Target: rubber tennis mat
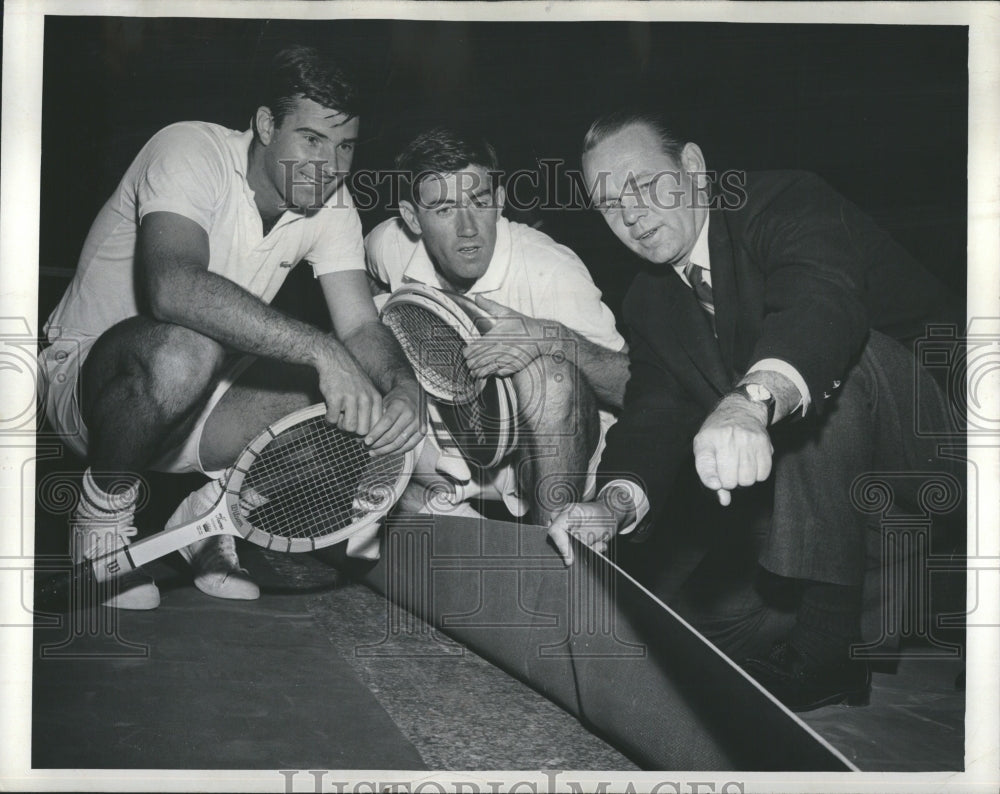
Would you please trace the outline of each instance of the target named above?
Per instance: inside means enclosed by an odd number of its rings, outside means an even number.
[[[390,599],[546,695],[644,768],[669,770],[828,771],[855,769],[850,762],[774,699],[683,620],[606,559],[578,547],[577,561],[567,570],[546,540],[543,527],[441,515],[391,519],[386,530],[381,561],[367,573],[366,580]]]

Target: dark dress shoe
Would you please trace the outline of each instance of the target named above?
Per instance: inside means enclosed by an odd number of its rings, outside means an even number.
[[[871,691],[871,672],[867,661],[849,659],[830,664],[816,664],[806,659],[785,641],[775,642],[767,659],[746,658],[741,665],[744,670],[792,711],[803,712],[834,704],[845,704],[851,706],[868,705]]]

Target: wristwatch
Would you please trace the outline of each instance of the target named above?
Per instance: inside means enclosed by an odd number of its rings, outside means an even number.
[[[745,383],[738,386],[734,393],[738,394],[753,403],[763,405],[766,409],[767,414],[766,425],[771,426],[774,417],[776,402],[774,397],[766,387],[760,384],[754,383]]]

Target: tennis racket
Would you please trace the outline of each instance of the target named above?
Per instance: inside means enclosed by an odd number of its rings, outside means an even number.
[[[373,457],[359,436],[343,431],[326,421],[326,405],[318,404],[293,412],[269,426],[245,447],[228,474],[221,497],[209,511],[193,521],[160,532],[76,565],[69,576],[57,576],[40,587],[36,603],[44,608],[63,604],[71,588],[102,588],[125,573],[206,537],[225,534],[237,536],[267,549],[282,552],[307,552],[336,544],[373,525],[389,511],[401,495],[413,470],[415,451]]]
[[[486,467],[495,466],[516,447],[518,438],[516,394],[511,379],[503,377],[475,378],[468,368],[463,353],[466,344],[494,327],[497,321],[467,297],[418,283],[404,285],[392,294],[382,308],[381,318],[394,334],[422,386],[429,396],[428,403],[431,426],[443,425],[458,448],[470,459]],[[437,439],[447,442],[445,435],[436,434]]]
[[[474,378],[465,362],[463,351],[466,343],[492,328],[496,320],[466,297],[453,293],[448,293],[420,283],[406,284],[391,294],[381,310],[381,319],[393,332],[424,390],[432,396],[449,403],[467,403],[483,391],[486,380]]]
[[[481,393],[471,403],[454,404],[438,401],[431,397],[427,398],[429,423],[441,448],[455,447],[467,458],[486,468],[496,467],[518,444],[517,401],[513,386],[507,378],[492,378]]]

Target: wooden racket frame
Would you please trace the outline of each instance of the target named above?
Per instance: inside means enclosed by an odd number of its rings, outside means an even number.
[[[271,424],[246,446],[235,464],[225,487],[224,496],[228,504],[228,515],[242,538],[259,546],[274,551],[294,553],[309,552],[339,543],[380,520],[397,502],[406,486],[413,471],[419,446],[402,454],[402,467],[393,485],[392,498],[384,500],[380,508],[371,512],[364,522],[353,524],[317,539],[313,538],[285,538],[266,533],[254,527],[240,515],[239,494],[250,467],[266,446],[283,431],[306,420],[325,415],[327,410],[325,404],[318,403],[287,415]]]
[[[481,333],[473,320],[496,322],[491,317],[470,300],[456,294],[448,293],[421,283],[413,283],[404,285],[392,293],[381,309],[380,315],[383,319],[387,311],[394,306],[401,304],[417,305],[425,309],[454,329],[465,342],[480,337]],[[443,392],[422,373],[420,362],[410,359],[410,363],[422,387],[429,395],[449,403],[455,402],[451,394]],[[485,387],[485,380],[477,379],[474,394],[479,395]]]
[[[441,421],[453,435],[452,441],[467,457],[487,468],[495,467],[516,448],[519,440],[518,401],[513,383],[509,377],[495,376],[477,379],[476,396],[469,400],[458,402],[427,381],[420,370],[419,362],[409,361],[427,396],[428,406],[433,402],[436,410],[430,411],[432,420]],[[382,307],[380,314],[384,321],[385,312],[392,306],[402,303],[420,306],[430,312],[453,328],[466,342],[478,338],[496,324],[496,319],[466,296],[443,290],[418,282],[403,285],[391,294]],[[483,393],[486,388],[496,389],[486,400],[495,401],[498,415],[489,414],[490,418],[498,422],[495,450],[490,456],[481,455],[482,446],[464,444],[454,436],[456,431],[449,421],[451,414],[461,411],[463,405],[474,400],[483,400]]]
[[[371,526],[385,515],[400,497],[412,473],[418,448],[402,453],[402,466],[394,484],[391,499],[387,498],[380,507],[369,514],[366,519],[317,538],[287,538],[271,534],[256,528],[242,516],[240,502],[241,488],[253,463],[270,442],[282,432],[300,423],[326,414],[326,406],[320,403],[297,410],[275,421],[249,442],[240,454],[226,479],[222,495],[207,512],[187,524],[163,530],[112,552],[89,560],[101,580],[140,566],[206,537],[227,534],[237,536],[268,550],[286,553],[308,552],[334,545]]]

